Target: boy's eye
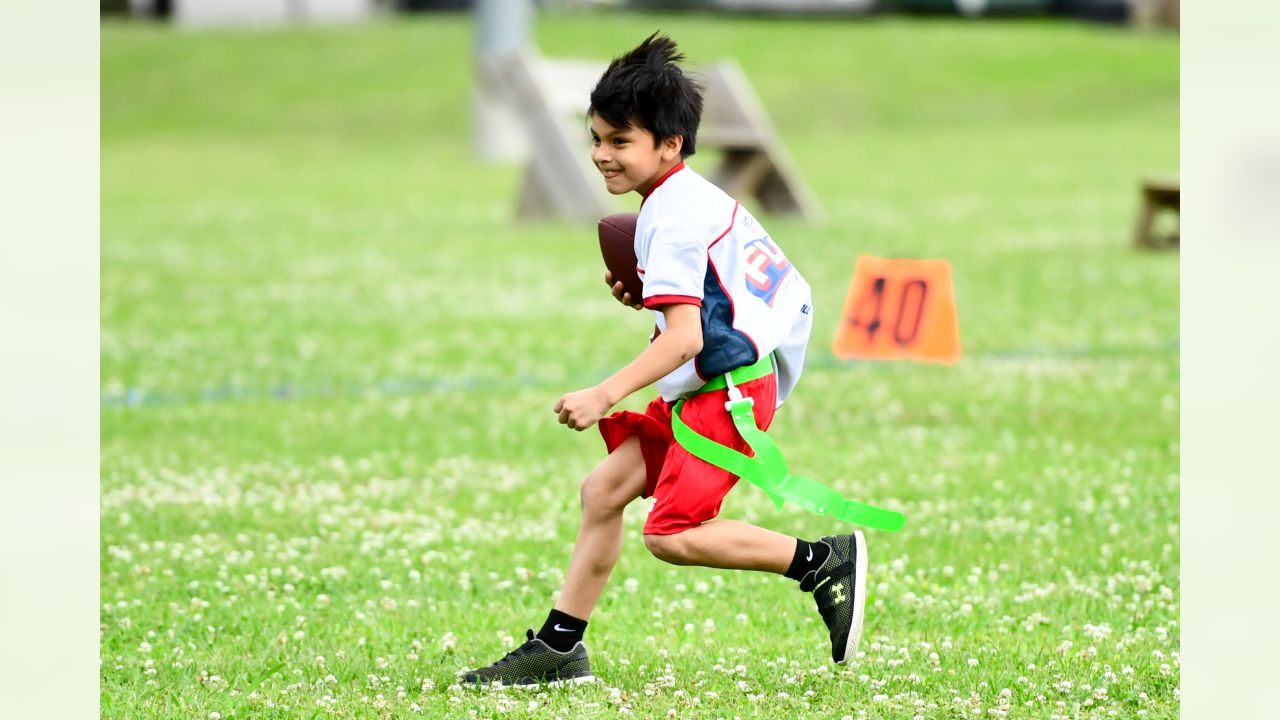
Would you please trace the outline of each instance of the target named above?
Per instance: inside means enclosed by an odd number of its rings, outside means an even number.
[[[618,138],[614,140],[614,144],[618,146],[625,145],[629,140],[625,138]]]

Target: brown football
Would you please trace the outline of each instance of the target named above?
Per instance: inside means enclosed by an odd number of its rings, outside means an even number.
[[[638,303],[642,301],[643,282],[637,271],[637,260],[634,249],[634,238],[638,215],[634,213],[618,213],[602,218],[598,224],[598,234],[602,254],[606,267],[611,272],[615,282],[620,281],[624,284],[624,291],[630,293],[632,302]]]

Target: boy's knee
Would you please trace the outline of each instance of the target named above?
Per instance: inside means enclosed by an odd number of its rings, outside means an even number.
[[[684,532],[668,535],[645,534],[644,539],[646,547],[656,558],[674,565],[687,565],[692,564],[690,543]]]
[[[600,502],[600,487],[601,483],[599,478],[594,472],[588,474],[583,480],[581,485],[579,494],[581,507],[585,510],[595,509]]]
[[[602,513],[611,513],[621,511],[625,506],[626,502],[620,503],[614,488],[607,477],[597,471],[593,471],[586,476],[582,483],[580,490],[580,502],[583,510],[587,512]]]
[[[611,516],[622,512],[628,504],[643,494],[646,482],[646,467],[638,438],[632,435],[617,447],[583,479],[579,493],[580,502],[584,514]]]

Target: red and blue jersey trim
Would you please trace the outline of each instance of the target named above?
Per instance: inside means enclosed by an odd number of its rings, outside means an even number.
[[[739,204],[735,203],[732,217],[728,226],[708,247],[707,270],[704,280],[704,293],[701,316],[703,333],[703,349],[695,358],[694,367],[700,378],[706,380],[737,368],[755,363],[760,356],[757,344],[750,336],[734,327],[735,309],[732,297],[722,282],[710,253],[710,249],[730,232],[735,225]]]

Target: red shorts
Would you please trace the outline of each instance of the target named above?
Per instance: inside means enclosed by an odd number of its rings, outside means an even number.
[[[673,405],[659,397],[649,403],[644,413],[621,411],[599,420],[599,427],[608,451],[612,452],[628,438],[634,436],[638,438],[646,468],[646,484],[642,496],[656,498],[642,531],[646,534],[668,535],[678,533],[712,519],[718,515],[724,497],[738,481],[738,476],[694,457],[674,440],[671,421]],[[724,405],[728,398],[726,388],[696,395],[686,400],[680,415],[686,424],[701,435],[748,455],[754,454],[734,425]],[[754,400],[753,409],[757,427],[767,431],[775,412],[777,388],[775,375],[771,374],[739,385],[739,389]]]

